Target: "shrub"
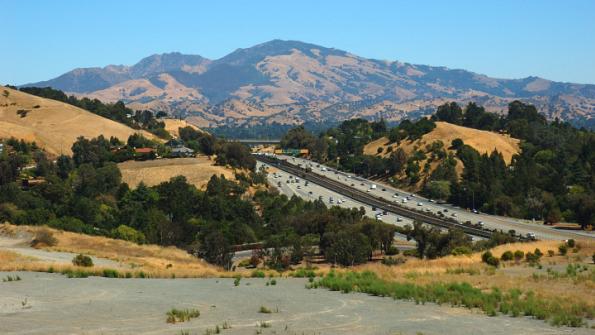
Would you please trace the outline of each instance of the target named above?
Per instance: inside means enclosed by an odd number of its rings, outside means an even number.
[[[552,250],[548,250],[547,252],[549,257],[553,257],[555,254],[556,253]]]
[[[514,253],[514,258],[516,262],[517,260],[517,262],[523,259],[524,257],[524,252],[520,250],[516,250]]]
[[[264,306],[260,306],[259,313],[262,313],[269,314],[273,312],[268,308]]]
[[[565,244],[563,244],[558,247],[558,248],[560,255],[564,256],[565,255],[566,255],[568,250],[568,246]]]
[[[482,262],[487,263],[488,259],[494,256],[493,255],[490,251],[489,251],[487,251],[483,253],[481,257],[482,261]]]
[[[145,243],[145,236],[143,233],[136,230],[135,229],[125,225],[121,225],[116,228],[112,229],[111,233],[114,238],[133,242],[139,244]]]
[[[486,261],[487,264],[492,266],[497,267],[499,266],[499,259],[493,256],[490,256]]]
[[[165,314],[167,315],[166,322],[169,323],[185,322],[188,321],[193,318],[197,318],[200,316],[200,312],[198,310],[194,309],[179,309],[173,308]]]
[[[384,257],[381,262],[384,265],[390,266],[397,265],[405,263],[405,260],[401,258],[393,257]]]
[[[47,229],[40,229],[35,235],[34,239],[32,240],[31,245],[32,247],[47,246],[49,247],[54,246],[57,244],[57,239],[54,237],[52,232]]]
[[[501,256],[501,260],[504,261],[509,261],[513,260],[514,256],[512,252],[513,251],[505,251]]]
[[[456,246],[451,252],[452,255],[469,255],[473,252],[472,249],[467,246]]]
[[[543,255],[543,254],[539,248],[536,248],[534,251],[534,253],[537,258],[541,258]]]
[[[235,277],[234,282],[234,286],[239,286],[241,279],[241,275],[240,277],[239,275]]]
[[[251,277],[254,278],[265,278],[265,273],[263,271],[259,270],[254,270],[253,272],[252,270]]]
[[[574,248],[576,244],[575,240],[573,239],[569,239],[566,241],[566,245],[570,248]]]
[[[105,269],[102,271],[102,275],[103,277],[112,278],[118,278],[119,276],[119,274],[117,270],[111,269]]]
[[[386,251],[386,255],[391,256],[397,255],[399,254],[399,250],[396,246],[392,246]]]
[[[72,260],[73,265],[78,266],[87,267],[91,267],[93,266],[93,262],[91,258],[89,256],[81,254],[75,256]]]

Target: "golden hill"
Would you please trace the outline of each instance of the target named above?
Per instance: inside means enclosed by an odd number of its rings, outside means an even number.
[[[436,128],[429,133],[425,134],[421,139],[413,142],[406,140],[399,145],[395,143],[390,144],[388,138],[383,137],[366,145],[364,149],[364,153],[370,155],[376,155],[379,147],[383,147],[382,155],[388,155],[386,147],[393,147],[393,151],[400,147],[408,154],[412,152],[417,148],[423,148],[427,145],[439,140],[443,142],[446,148],[450,147],[451,143],[454,139],[460,138],[466,144],[472,147],[480,153],[491,153],[494,149],[501,153],[506,163],[510,164],[513,155],[519,153],[519,146],[520,140],[511,137],[507,135],[493,132],[474,129],[460,126],[444,122],[436,122]]]
[[[161,119],[165,124],[165,129],[171,136],[175,137],[179,137],[179,128],[191,127],[193,129],[197,131],[201,131],[202,133],[202,130],[193,124],[187,122],[186,120],[172,119],[166,118],[168,119]]]
[[[103,135],[108,138],[114,136],[125,142],[128,137],[136,132],[140,132],[146,137],[155,139],[155,136],[145,131],[139,131],[122,124],[97,115],[77,107],[58,101],[39,97],[5,87],[0,87],[0,138],[13,137],[30,141],[34,141],[51,155],[57,155],[61,153],[70,154],[72,145],[79,136],[91,138]]]

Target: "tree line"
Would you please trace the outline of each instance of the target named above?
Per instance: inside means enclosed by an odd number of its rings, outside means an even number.
[[[369,177],[386,178],[399,187],[416,187],[420,185],[425,194],[436,199],[442,199],[467,208],[480,210],[488,213],[540,220],[550,223],[563,221],[580,223],[584,228],[595,225],[595,132],[583,128],[579,129],[559,120],[548,121],[534,106],[518,101],[509,103],[507,113],[502,115],[488,112],[481,106],[471,102],[463,108],[454,102],[442,104],[430,118],[423,118],[415,122],[404,120],[397,126],[389,129],[383,121],[349,120],[316,136],[301,127],[294,128],[285,135],[281,143],[284,148],[305,147],[310,149],[311,158],[343,170]],[[506,164],[501,153],[495,151],[488,154],[481,154],[458,138],[447,144],[437,141],[407,154],[400,148],[386,152],[384,156],[363,154],[363,149],[366,144],[385,135],[393,143],[399,144],[403,141],[414,141],[433,129],[437,120],[472,128],[504,133],[521,140],[521,152],[513,157],[511,164]],[[463,175],[457,175],[456,166],[463,163]],[[434,169],[430,169],[433,163],[438,166]]]

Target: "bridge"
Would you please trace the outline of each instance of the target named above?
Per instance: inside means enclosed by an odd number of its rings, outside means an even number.
[[[266,145],[274,145],[279,144],[281,140],[279,139],[236,139],[232,141],[236,141],[245,144],[249,146]]]

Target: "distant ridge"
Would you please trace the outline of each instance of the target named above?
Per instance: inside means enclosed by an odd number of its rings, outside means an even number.
[[[556,82],[534,76],[518,79],[497,79],[464,70],[363,58],[340,50],[297,41],[273,40],[247,48],[238,49],[217,60],[210,60],[197,55],[185,55],[177,52],[148,56],[132,66],[112,65],[101,68],[75,69],[51,80],[27,84],[23,86],[50,86],[73,94],[99,98],[108,101],[122,100],[132,107],[166,111],[174,115],[190,115],[201,126],[279,123],[290,124],[306,121],[338,121],[352,117],[381,118],[395,120],[430,113],[438,104],[452,100],[462,103],[473,101],[493,111],[502,111],[511,100],[518,99],[534,104],[551,119],[556,117],[580,125],[595,125],[595,85]]]

